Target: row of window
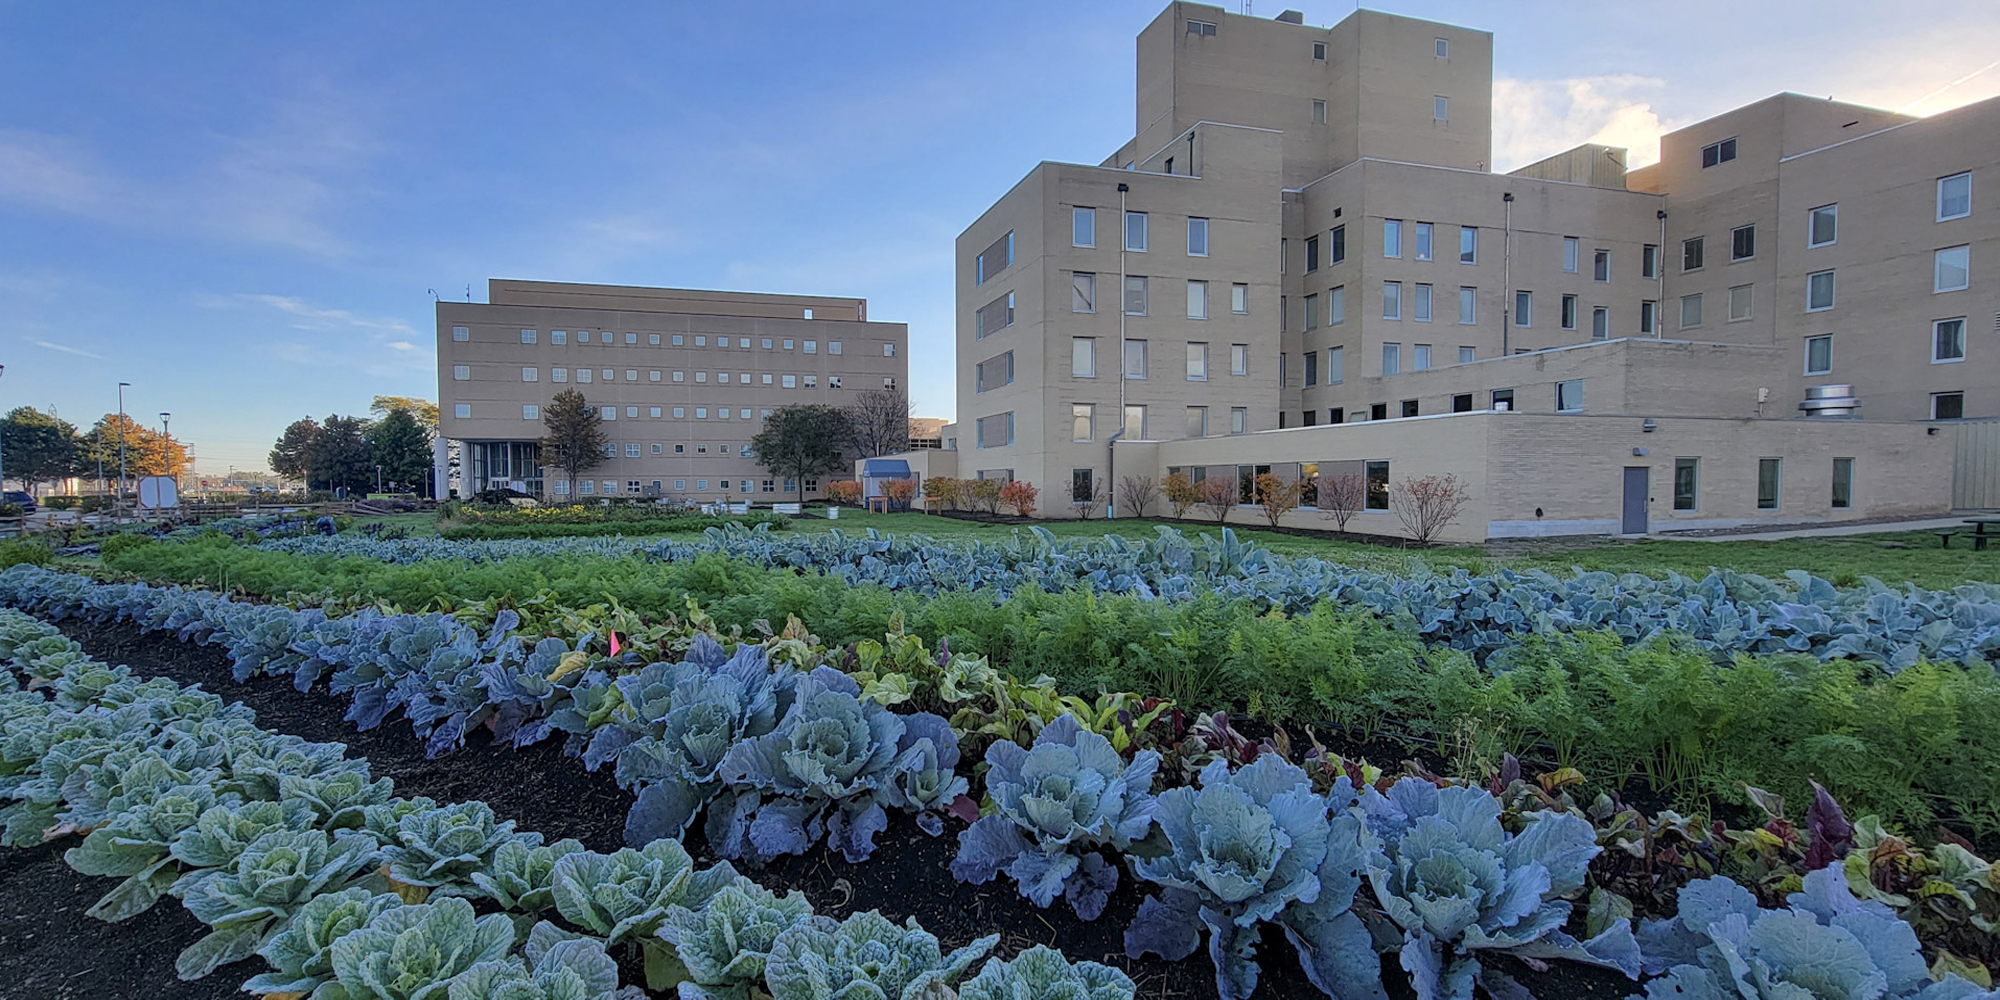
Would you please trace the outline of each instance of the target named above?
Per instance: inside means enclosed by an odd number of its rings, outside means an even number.
[[[1123,343],[1122,360],[1122,376],[1131,379],[1147,379],[1149,375],[1149,340],[1128,337]],[[1072,376],[1076,378],[1097,378],[1097,337],[1072,337]],[[1206,381],[1210,376],[1210,344],[1206,342],[1188,342],[1185,346],[1185,377],[1190,381]],[[1235,376],[1248,375],[1249,344],[1229,344],[1229,374]],[[1009,351],[1005,357],[1005,378],[1011,383],[1013,370],[1012,355]],[[986,382],[983,376],[977,378],[981,385],[1004,384]]]
[[[1072,403],[1071,408],[1072,442],[1088,443],[1096,440],[1095,421],[1097,405],[1084,403]],[[1148,440],[1148,405],[1131,404],[1124,407],[1122,429],[1123,439]],[[1212,432],[1209,416],[1210,406],[1185,406],[1183,422],[1183,436],[1193,438],[1210,436]],[[1249,433],[1249,409],[1245,407],[1230,407],[1227,433],[1232,435]]]
[[[801,349],[804,354],[818,354],[819,343],[816,339],[736,337],[735,342],[739,349],[753,349],[753,343],[759,343],[765,351]],[[683,347],[691,336],[694,347],[708,347],[710,342],[709,335],[670,334],[670,346]],[[537,344],[540,336],[536,328],[520,328],[520,344]],[[563,330],[549,330],[549,342],[553,345],[567,345],[570,332]],[[456,342],[469,342],[471,329],[465,326],[452,326],[452,339]],[[597,332],[597,341],[607,345],[616,343],[619,336],[609,331]],[[716,334],[713,347],[724,349],[731,348],[732,337]],[[827,343],[827,354],[843,355],[843,341],[834,340]],[[575,331],[576,343],[581,346],[592,342],[592,331]],[[646,334],[648,346],[662,346],[663,334]],[[624,333],[623,343],[633,347],[639,344],[638,333]],[[889,342],[883,344],[883,357],[896,357],[896,344]],[[806,318],[812,318],[808,309]]]
[[[1147,212],[1127,210],[1124,214],[1124,250],[1132,252],[1150,252],[1150,217]],[[1089,206],[1072,206],[1072,246],[1083,248],[1097,247],[1097,208]],[[1209,257],[1210,219],[1202,217],[1189,217],[1186,221],[1185,252],[1189,257]]]
[[[1304,273],[1313,273],[1321,267],[1342,264],[1347,258],[1346,224],[1341,224],[1332,228],[1326,235],[1324,245],[1319,234],[1304,238]],[[1411,236],[1410,257],[1418,262],[1435,260],[1434,243],[1434,224],[1429,222],[1409,223]],[[1383,219],[1383,257],[1401,259],[1404,255],[1405,219]],[[1470,226],[1458,226],[1458,260],[1464,264],[1478,264],[1479,228]],[[1281,270],[1288,270],[1288,240],[1281,249]],[[1327,252],[1323,259],[1321,251],[1323,244]]]
[[[675,420],[687,419],[691,410],[696,420],[710,419],[711,408],[706,406],[687,407],[683,406],[664,407],[660,406],[623,406],[623,416],[628,419],[640,419],[642,410],[649,419],[666,419],[668,413]],[[769,408],[736,407],[739,420],[765,419],[769,417],[773,411]],[[454,403],[454,416],[459,419],[472,419],[475,405],[467,402]],[[613,405],[599,406],[600,420],[608,422],[619,419],[621,407]],[[540,420],[539,404],[521,404],[520,411],[522,420]],[[713,407],[714,420],[731,420],[732,407]]]
[[[1673,478],[1673,509],[1677,511],[1697,511],[1701,460],[1697,457],[1676,457]],[[1756,485],[1758,510],[1775,510],[1780,508],[1783,460],[1778,458],[1759,458]],[[1830,505],[1833,509],[1850,509],[1853,504],[1854,480],[1854,459],[1850,457],[1834,457],[1831,464]]]
[[[816,374],[786,374],[762,373],[760,384],[788,389],[818,389],[820,377]],[[581,384],[597,382],[610,383],[617,381],[617,369],[591,369],[579,368],[574,371],[575,382]],[[554,367],[550,372],[550,382],[567,384],[571,378],[571,369]],[[536,382],[540,380],[540,368],[524,366],[519,369],[521,382]],[[470,381],[472,377],[471,365],[454,365],[453,376],[454,381]],[[752,373],[736,373],[736,384],[748,386],[759,383]],[[843,389],[843,375],[828,375],[827,389]],[[661,370],[648,370],[646,381],[656,383],[664,381],[666,373]],[[732,373],[715,372],[715,384],[732,384]],[[624,369],[624,376],[627,383],[640,381],[639,369]],[[694,384],[707,384],[710,380],[708,371],[695,371]],[[687,382],[687,372],[676,370],[671,372],[671,383]],[[896,380],[893,376],[884,376],[884,389],[894,389]]]
[[[580,480],[577,484],[576,494],[586,496],[611,496],[619,494],[619,480],[603,480],[600,494],[597,480]],[[755,480],[739,480],[720,479],[715,481],[717,492],[734,493],[733,484],[740,482],[740,492],[747,494],[760,491]],[[641,480],[626,480],[625,495],[644,495],[647,491]],[[566,496],[570,494],[569,481],[560,479],[552,480],[552,491],[555,495]],[[765,478],[761,483],[761,493],[780,493],[779,480]],[[782,492],[791,493],[795,491],[798,480],[787,478],[782,481]],[[709,492],[709,479],[697,479],[692,481],[697,492]],[[654,496],[663,493],[664,480],[651,480],[650,491]],[[818,492],[819,487],[816,477],[804,480],[806,493]],[[675,479],[673,489],[677,492],[687,492],[689,479]]]

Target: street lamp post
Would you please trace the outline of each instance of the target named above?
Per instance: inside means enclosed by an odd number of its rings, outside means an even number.
[[[172,441],[170,431],[170,412],[162,411],[160,415],[162,422],[162,434],[163,462],[166,468],[166,475],[175,482],[177,493],[179,484],[172,453]]]
[[[126,484],[125,411],[123,401],[123,389],[130,387],[130,383],[120,381],[118,385],[119,417],[119,473],[116,496],[114,500],[114,520],[122,519],[122,506]]]

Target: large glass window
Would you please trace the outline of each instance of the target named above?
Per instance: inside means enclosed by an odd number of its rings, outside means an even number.
[[[1835,509],[1849,509],[1852,505],[1853,479],[1853,467],[1854,459],[1850,457],[1837,457],[1832,460],[1831,507]]]
[[[1673,509],[1680,511],[1691,511],[1696,509],[1697,501],[1699,458],[1681,457],[1675,460],[1673,487]]]
[[[1385,511],[1390,509],[1389,500],[1389,461],[1367,461],[1365,470],[1366,488],[1365,509],[1371,511]]]
[[[1758,465],[1757,496],[1757,509],[1778,509],[1779,503],[1781,460],[1777,458],[1761,458]]]

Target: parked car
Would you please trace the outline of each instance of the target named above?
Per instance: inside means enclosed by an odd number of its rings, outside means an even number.
[[[25,514],[35,514],[38,510],[38,504],[34,497],[27,492],[10,490],[0,494],[0,505],[11,505],[20,507]]]

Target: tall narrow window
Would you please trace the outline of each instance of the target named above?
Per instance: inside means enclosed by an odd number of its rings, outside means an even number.
[[[1433,261],[1433,224],[1426,222],[1417,222],[1414,227],[1414,248],[1413,259],[1420,261]]]
[[[1656,300],[1642,300],[1640,311],[1640,333],[1650,335],[1657,335],[1658,311],[1658,304]]]
[[[1146,436],[1146,407],[1142,405],[1127,405],[1124,409],[1123,438],[1129,440],[1144,440]]]
[[[1805,339],[1805,354],[1804,375],[1823,375],[1831,372],[1831,335],[1817,335]]]
[[[1072,341],[1072,377],[1085,378],[1095,377],[1095,338],[1083,337],[1074,337]]]
[[[1461,287],[1459,291],[1459,324],[1464,325],[1476,325],[1476,289],[1472,287]]]
[[[1344,383],[1344,347],[1333,347],[1326,352],[1326,365],[1325,380],[1327,384],[1332,385]]]
[[[1609,329],[1609,311],[1607,307],[1594,307],[1592,314],[1592,337],[1596,340],[1603,340],[1608,339]]]
[[[1327,124],[1327,103],[1323,100],[1315,99],[1311,103],[1312,124]]]
[[[1333,266],[1344,262],[1346,255],[1345,224],[1332,228],[1329,235],[1328,263]]]
[[[1815,248],[1830,245],[1836,242],[1837,234],[1837,203],[1811,209],[1809,213],[1809,230],[1808,247]]]
[[[1602,283],[1609,281],[1611,268],[1610,261],[1610,251],[1606,249],[1596,249],[1593,255],[1593,280]]]
[[[1430,322],[1432,318],[1432,285],[1425,283],[1418,283],[1413,286],[1412,317],[1416,322]]]
[[[1395,281],[1386,281],[1383,283],[1382,300],[1383,304],[1382,315],[1385,320],[1397,320],[1402,318],[1402,283]]]
[[[1384,343],[1382,349],[1382,376],[1389,376],[1399,374],[1401,370],[1400,344],[1394,343]]]
[[[1657,278],[1659,274],[1659,246],[1645,243],[1642,247],[1641,264],[1641,278],[1652,279]]]
[[[1248,432],[1248,409],[1244,407],[1232,407],[1230,417],[1230,434],[1243,434]]]
[[[1148,247],[1148,213],[1129,211],[1125,213],[1125,250],[1145,252]]]
[[[1096,274],[1084,272],[1073,272],[1073,292],[1072,307],[1074,313],[1095,313]]]
[[[1854,459],[1850,457],[1837,457],[1832,459],[1832,474],[1830,506],[1835,509],[1849,509],[1852,505],[1853,479],[1853,467]]]
[[[1231,344],[1231,375],[1247,375],[1249,356],[1249,349],[1247,344]]]
[[[1431,369],[1431,362],[1432,346],[1428,344],[1413,344],[1411,371],[1425,371]]]
[[[1675,465],[1673,487],[1673,509],[1680,511],[1691,511],[1696,509],[1699,458],[1680,457],[1675,459]]]
[[[1191,256],[1209,256],[1209,220],[1205,218],[1190,218],[1188,222],[1187,235],[1187,253]]]
[[[1934,292],[1945,292],[1966,289],[1969,285],[1969,246],[1960,246],[1937,250],[1934,256]]]
[[[1460,226],[1459,231],[1459,259],[1462,264],[1475,264],[1477,260],[1477,227]]]
[[[1755,254],[1755,225],[1736,227],[1732,230],[1731,255],[1731,261],[1738,261],[1752,258]]]
[[[1338,286],[1329,290],[1326,297],[1326,325],[1338,325],[1344,323],[1345,317],[1345,286]]]
[[[1563,270],[1567,273],[1577,273],[1579,265],[1579,240],[1574,237],[1563,237]]]
[[[1402,254],[1401,242],[1402,228],[1402,220],[1392,219],[1384,219],[1383,224],[1383,256],[1387,258],[1400,258]]]
[[[1244,283],[1234,283],[1231,287],[1231,311],[1235,314],[1248,314],[1248,285]]]
[[[1389,490],[1390,463],[1386,461],[1368,461],[1365,466],[1365,498],[1364,509],[1370,511],[1385,511],[1390,509]]]
[[[1305,272],[1310,273],[1316,271],[1320,265],[1320,241],[1318,235],[1305,237]]]
[[[1532,309],[1533,303],[1531,291],[1517,290],[1515,294],[1514,313],[1514,326],[1523,328],[1532,326]]]
[[[1078,442],[1087,442],[1093,439],[1094,404],[1072,404],[1072,440]]]
[[[1445,96],[1434,96],[1434,121],[1449,121],[1449,99]]]
[[[1835,272],[1830,270],[1811,273],[1807,277],[1807,311],[1819,311],[1833,308],[1835,301]]]
[[[1966,351],[1965,332],[1965,321],[1963,317],[1933,321],[1933,363],[1957,362],[1964,360]]]
[[[1096,211],[1093,207],[1075,206],[1073,210],[1073,246],[1082,247],[1095,247],[1095,227]]]
[[[1126,339],[1123,346],[1123,371],[1126,378],[1143,379],[1147,377],[1147,341],[1140,339]]]
[[[1148,282],[1145,276],[1129,275],[1125,278],[1124,293],[1124,310],[1127,315],[1143,316],[1147,314]]]
[[[1199,342],[1190,342],[1186,347],[1186,378],[1191,381],[1206,381],[1208,377],[1208,344]]]
[[[1187,284],[1187,318],[1204,320],[1209,318],[1208,295],[1208,282],[1199,280],[1189,280]]]
[[[1316,293],[1303,296],[1303,331],[1310,332],[1318,328],[1320,316],[1319,307],[1319,297]]]
[[[1781,460],[1777,458],[1760,458],[1758,465],[1757,494],[1757,509],[1778,509],[1780,500],[1780,486]]]
[[[1304,387],[1313,387],[1318,385],[1319,362],[1319,356],[1317,352],[1304,352]]]
[[[1968,172],[1941,178],[1937,181],[1936,218],[1939,222],[1970,216],[1972,175]]]
[[[1561,299],[1560,327],[1565,330],[1576,330],[1577,324],[1578,298],[1572,294],[1564,294]]]
[[[1699,270],[1704,267],[1705,257],[1704,238],[1698,237],[1683,241],[1683,264],[1681,269],[1685,272]]]

